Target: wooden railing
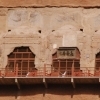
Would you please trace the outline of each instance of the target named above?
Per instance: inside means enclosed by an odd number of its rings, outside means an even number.
[[[26,69],[22,70],[18,69],[18,67],[14,68],[16,69],[7,68],[3,69],[5,68],[0,69],[0,77],[100,77],[100,69],[96,69],[91,67],[84,67],[78,68],[80,67],[76,68],[78,67],[67,68],[69,67],[65,68],[61,67],[60,69],[58,68],[52,68],[44,66],[45,67],[37,68],[36,70],[36,68],[29,70],[24,70]]]

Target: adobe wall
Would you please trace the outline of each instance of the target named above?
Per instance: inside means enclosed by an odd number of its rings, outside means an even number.
[[[15,47],[22,46],[29,46],[36,55],[35,63],[37,67],[43,67],[44,63],[48,64],[48,66],[51,66],[52,62],[52,54],[57,51],[56,50],[57,48],[62,46],[71,47],[77,47],[79,50],[81,54],[81,58],[80,65],[82,67],[95,67],[95,54],[97,54],[100,50],[100,40],[99,42],[100,34],[100,10],[97,8],[88,9],[82,8],[72,8],[64,7],[58,8],[54,7],[50,8],[46,7],[44,8],[0,8],[0,23],[0,33],[1,33],[0,40],[1,57],[0,59],[1,63],[1,67],[5,67],[7,63],[7,55],[11,53]]]
[[[76,47],[80,50],[81,56],[80,66],[83,67],[95,67],[95,54],[97,54],[100,50],[100,8],[99,10],[100,5],[100,1],[98,0],[45,0],[0,0],[0,68],[4,68],[7,64],[7,55],[11,53],[14,49],[16,47],[25,46],[29,46],[29,47],[34,54],[36,54],[35,62],[35,66],[38,67],[43,67],[45,63],[49,66],[51,66],[52,62],[52,54],[55,53],[57,48],[63,46],[70,47]],[[0,100],[7,100],[5,99],[13,100],[17,99],[26,100],[40,100],[38,99],[48,100],[52,99],[53,100],[58,99],[56,100],[65,99],[76,100],[81,98],[81,100],[89,100],[94,99],[99,100],[100,98],[100,91],[99,86],[95,85],[97,87],[91,86],[89,87],[85,85],[83,88],[83,86],[76,89],[76,90],[71,87],[67,87],[57,86],[57,88],[51,88],[44,90],[44,88],[39,88],[23,89],[19,91],[17,89],[11,88],[9,85],[9,89],[4,89],[4,87],[3,86],[0,90]],[[88,7],[86,8],[83,7]]]

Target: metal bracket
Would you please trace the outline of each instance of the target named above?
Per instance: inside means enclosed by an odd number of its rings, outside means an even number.
[[[75,79],[71,78],[71,82],[74,89],[75,87],[75,85],[74,80]]]
[[[43,78],[43,82],[45,86],[45,88],[48,88],[47,83],[45,79],[46,78]]]
[[[99,77],[99,81],[100,83],[100,79]]]
[[[18,89],[20,89],[20,85],[17,78],[15,78],[15,82],[17,85]]]

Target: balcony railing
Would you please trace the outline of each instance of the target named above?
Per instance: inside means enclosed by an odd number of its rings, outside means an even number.
[[[14,69],[10,68],[0,69],[0,77],[34,77],[32,78],[37,77],[63,77],[61,78],[66,77],[66,78],[69,77],[82,77],[84,78],[89,77],[93,78],[96,77],[100,77],[100,69],[96,69],[91,67],[84,67],[78,68],[80,67],[76,68],[78,67],[73,68],[75,67],[69,68],[67,66],[67,69],[63,67],[59,68],[52,68],[44,66],[44,67],[39,68],[37,69],[35,68],[30,70],[28,69],[29,70],[23,69],[18,69],[18,67],[17,67]]]

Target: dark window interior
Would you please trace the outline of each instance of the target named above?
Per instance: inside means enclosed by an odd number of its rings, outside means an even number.
[[[100,52],[96,54],[96,59],[95,63],[96,69],[100,69]]]
[[[57,57],[57,53],[54,53],[52,56],[52,61],[53,59],[52,63],[53,61],[52,68],[54,70],[60,70],[61,73],[64,73],[67,69],[67,73],[68,71],[71,75],[71,71],[72,67],[73,66],[75,70],[79,70],[80,68],[80,58],[76,58],[70,59],[66,58],[68,59],[63,58],[65,59],[60,59]],[[76,56],[77,54],[79,57],[80,53],[81,52],[77,52]]]
[[[14,68],[15,70],[17,65],[19,72],[18,70],[18,75],[26,75],[28,71],[32,70],[33,68],[34,70],[35,65],[34,64],[35,56],[31,51],[29,48],[30,47],[16,47],[13,52],[8,55],[8,60],[7,69],[14,71],[15,71]]]

